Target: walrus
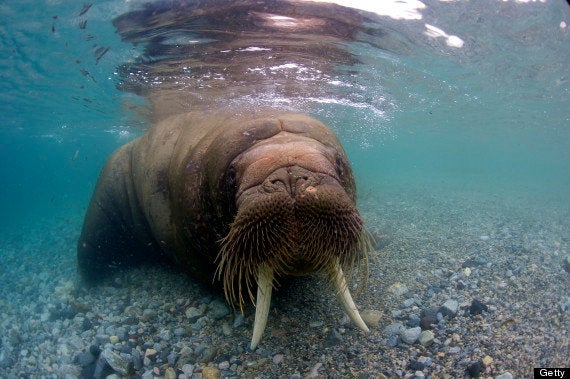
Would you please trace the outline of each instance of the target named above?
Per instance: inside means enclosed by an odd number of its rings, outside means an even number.
[[[102,170],[88,208],[78,245],[79,271],[85,280],[92,282],[112,269],[163,257],[193,277],[221,282],[227,299],[232,304],[243,304],[244,295],[252,297],[253,285],[257,285],[256,313],[251,348],[255,348],[260,340],[267,321],[274,278],[320,272],[327,273],[345,311],[359,329],[368,331],[352,299],[341,267],[353,267],[367,256],[368,242],[361,217],[355,205],[356,188],[349,161],[337,138],[323,123],[307,115],[289,114],[251,118],[230,116],[189,114],[175,116],[158,124],[141,137],[123,146],[109,158]]]
[[[370,241],[356,204],[356,185],[349,161],[337,137],[325,124],[308,115],[305,99],[328,99],[338,87],[351,88],[350,82],[341,85],[335,70],[358,62],[344,44],[360,36],[376,36],[379,32],[370,27],[367,16],[348,8],[295,1],[219,1],[205,2],[180,1],[151,3],[115,18],[114,23],[124,41],[144,45],[141,56],[119,67],[121,90],[145,97],[150,102],[152,126],[143,136],[121,147],[104,165],[90,203],[78,243],[79,272],[86,282],[95,282],[110,271],[143,262],[167,261],[195,278],[221,286],[230,305],[242,308],[248,297],[257,307],[250,348],[255,349],[260,341],[267,322],[272,290],[285,278],[320,272],[327,275],[347,315],[358,328],[368,331],[347,288],[347,279],[357,273],[365,279]]]

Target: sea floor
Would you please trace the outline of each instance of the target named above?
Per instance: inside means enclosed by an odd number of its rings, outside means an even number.
[[[145,377],[186,378],[205,377],[310,378],[456,377],[531,378],[534,367],[569,367],[570,359],[568,328],[570,324],[570,209],[567,203],[536,206],[519,200],[512,207],[501,198],[481,200],[474,196],[439,197],[416,191],[397,191],[363,197],[360,205],[371,232],[377,237],[379,251],[371,262],[368,286],[355,301],[372,329],[368,335],[353,327],[343,314],[327,281],[318,277],[297,278],[274,294],[268,325],[259,348],[252,352],[249,348],[254,307],[247,307],[244,315],[230,310],[220,294],[167,267],[143,267],[129,270],[88,289],[81,286],[76,273],[75,246],[82,220],[78,217],[54,220],[0,236],[0,334],[0,378]]]

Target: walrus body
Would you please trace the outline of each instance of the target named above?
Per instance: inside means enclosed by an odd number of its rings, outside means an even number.
[[[173,117],[158,124],[141,137],[125,145],[112,155],[103,168],[87,212],[78,247],[79,271],[87,281],[93,281],[114,269],[155,259],[166,259],[192,276],[209,281],[220,280],[230,303],[243,303],[242,293],[251,292],[252,283],[258,283],[257,309],[260,313],[260,292],[267,296],[267,311],[274,276],[302,275],[316,271],[327,272],[340,293],[348,292],[340,267],[353,265],[363,247],[362,221],[355,205],[355,183],[346,155],[337,139],[325,125],[313,118],[297,114],[266,115],[253,117],[187,114]],[[256,341],[251,343],[254,348],[263,332],[263,324]],[[350,298],[345,307],[356,309]],[[266,314],[255,317],[263,320]]]
[[[78,246],[79,270],[85,280],[93,282],[114,269],[144,262],[170,262],[185,272],[208,283],[221,284],[229,303],[241,306],[248,295],[257,306],[251,348],[259,343],[268,315],[272,290],[278,278],[320,272],[327,274],[345,311],[358,327],[368,331],[353,302],[342,271],[367,262],[368,241],[359,212],[355,205],[356,191],[352,172],[340,142],[324,124],[302,113],[318,114],[314,107],[331,101],[343,104],[361,100],[345,90],[354,88],[353,75],[340,76],[360,61],[346,45],[359,39],[371,43],[385,34],[370,14],[341,6],[303,1],[213,1],[148,2],[112,20],[123,41],[142,46],[139,54],[118,67],[120,89],[148,99],[149,117],[154,126],[142,137],[122,147],[105,163],[88,210]]]

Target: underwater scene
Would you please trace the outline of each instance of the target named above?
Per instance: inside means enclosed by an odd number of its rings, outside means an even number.
[[[107,1],[25,0],[0,2],[0,115],[0,378],[531,378],[535,368],[569,368],[570,362],[570,4],[562,0],[377,0],[373,1],[269,0],[111,0]],[[294,183],[277,175],[285,159],[296,174]],[[269,205],[258,199],[287,192]],[[128,143],[107,167],[102,169],[113,153]]]

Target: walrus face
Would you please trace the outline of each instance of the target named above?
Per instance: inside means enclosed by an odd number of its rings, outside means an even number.
[[[218,277],[223,278],[226,296],[230,302],[242,304],[242,283],[245,282],[246,289],[253,301],[251,289],[252,278],[257,278],[258,296],[252,348],[258,343],[266,322],[274,276],[302,275],[314,272],[324,272],[328,274],[339,295],[342,304],[353,321],[363,329],[368,330],[359,315],[347,289],[341,266],[352,269],[366,253],[368,240],[363,232],[363,221],[354,203],[354,183],[344,153],[311,138],[299,134],[282,131],[276,135],[255,145],[237,157],[230,166],[230,170],[235,170],[237,212],[229,233],[224,239],[219,258]]]

